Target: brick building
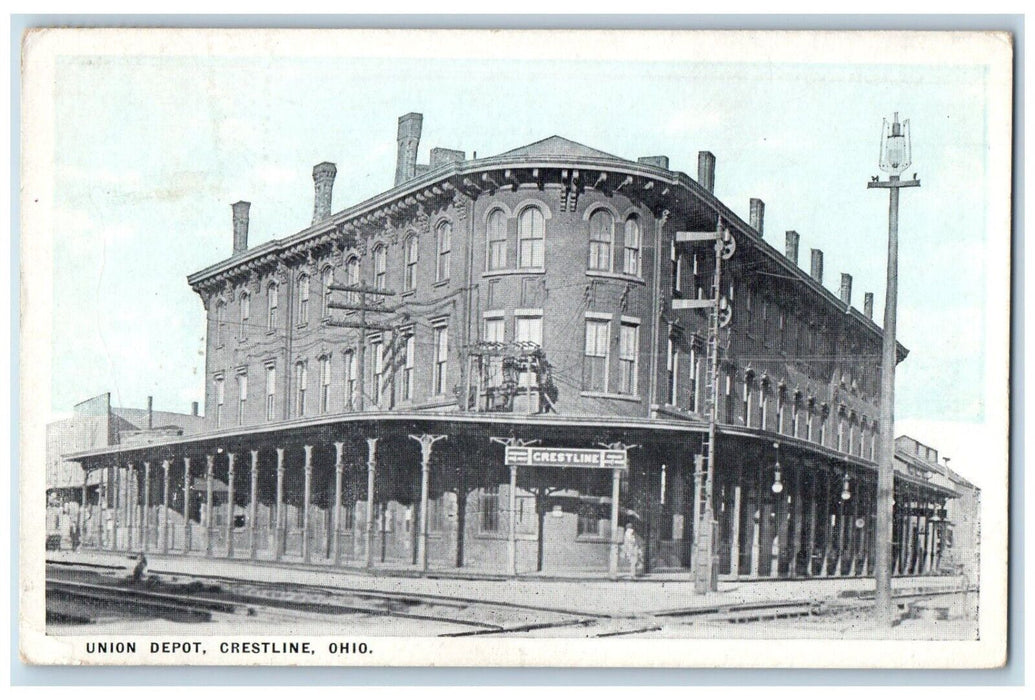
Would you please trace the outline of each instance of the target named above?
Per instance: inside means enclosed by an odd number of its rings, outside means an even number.
[[[135,496],[151,510],[145,533],[126,530],[108,546],[127,547],[144,540],[165,550],[201,550],[213,556],[273,558],[373,566],[461,567],[499,571],[615,570],[617,544],[627,523],[642,537],[647,570],[682,569],[692,566],[696,465],[707,429],[707,309],[695,302],[711,295],[715,245],[678,232],[727,232],[737,250],[723,265],[721,293],[729,313],[721,330],[714,499],[720,572],[725,575],[775,577],[860,575],[871,569],[881,330],[872,320],[872,294],[866,294],[863,312],[851,306],[852,278],[842,273],[838,296],[823,287],[823,251],[812,249],[808,273],[798,266],[799,234],[788,230],[782,252],[763,239],[764,203],[752,198],[747,223],[714,197],[716,157],[701,151],[696,179],[670,169],[667,156],[623,159],[556,136],[491,157],[468,160],[464,152],[432,147],[428,164],[417,163],[422,115],[401,116],[394,188],[336,213],[331,204],[335,165],[315,165],[312,225],[287,237],[248,247],[249,202],[233,204],[232,254],[187,278],[208,312],[205,433],[138,448],[84,451],[72,456],[88,469],[149,470],[148,487]],[[617,449],[628,461],[628,469],[544,466],[507,469],[503,443],[562,449]],[[895,484],[940,507],[955,491],[902,472]]]

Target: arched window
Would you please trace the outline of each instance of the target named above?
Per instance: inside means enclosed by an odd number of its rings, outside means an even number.
[[[588,270],[610,271],[614,232],[614,218],[609,211],[601,209],[594,212],[589,219],[589,253]]]
[[[332,291],[331,286],[333,283],[333,268],[328,266],[323,269],[321,275],[322,292],[321,303],[321,317],[325,317],[329,316],[331,310],[329,306]]]
[[[545,217],[539,209],[530,206],[521,211],[518,220],[519,251],[519,268],[544,268]]]
[[[623,272],[630,275],[640,275],[640,265],[641,237],[639,222],[636,216],[632,216],[626,220],[624,228],[624,249]]]
[[[449,279],[450,275],[450,264],[452,225],[449,221],[443,221],[436,227],[437,255],[436,281],[443,281]]]
[[[489,216],[486,223],[487,253],[487,270],[501,270],[507,268],[507,243],[506,216],[502,210],[496,209]]]
[[[297,286],[298,305],[297,324],[308,324],[309,315],[310,278],[308,274],[303,274],[298,277]]]
[[[301,417],[306,414],[306,397],[308,385],[308,363],[305,361],[300,361],[295,364],[296,376],[296,416]]]
[[[404,241],[404,263],[405,267],[404,276],[404,291],[411,291],[416,289],[417,279],[418,245],[418,239],[416,235],[411,235]]]
[[[355,287],[360,285],[360,269],[358,257],[351,257],[346,263],[346,285]],[[348,292],[346,296],[347,303],[353,304],[357,304],[359,300],[359,295],[355,292]]]
[[[239,304],[239,337],[243,339],[247,337],[247,333],[250,316],[250,294],[247,292],[242,292]]]
[[[378,244],[373,251],[373,263],[374,287],[382,290],[387,288],[387,248],[382,244]]]
[[[277,327],[278,321],[279,291],[279,285],[275,282],[269,285],[268,290],[268,302],[267,325],[268,330],[273,330]]]

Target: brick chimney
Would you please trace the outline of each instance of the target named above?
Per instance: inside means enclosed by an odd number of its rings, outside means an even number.
[[[841,273],[840,300],[847,306],[851,307],[852,280],[852,276],[847,273]]]
[[[866,292],[864,295],[864,313],[868,319],[872,320],[873,316],[873,312],[874,294],[871,292]]]
[[[786,237],[785,256],[793,263],[797,266],[798,260],[798,255],[800,235],[795,231],[791,230],[786,232]]]
[[[716,157],[710,151],[700,151],[698,154],[698,183],[709,192],[714,192],[715,178]]]
[[[199,402],[197,401],[193,401],[191,405],[191,409],[193,417],[194,416],[198,416],[199,408]]]
[[[765,206],[763,201],[757,198],[750,198],[750,207],[749,220],[750,226],[756,230],[760,236],[763,234],[764,218],[764,210]]]
[[[313,224],[329,218],[332,208],[332,193],[335,176],[337,171],[334,163],[323,162],[314,166],[312,173],[313,177],[315,190]]]
[[[811,266],[810,275],[818,282],[822,284],[823,274],[823,251],[820,249],[811,249]]]
[[[409,113],[398,118],[397,144],[398,142],[397,163],[395,178],[396,186],[413,178],[416,174],[417,153],[422,129],[422,113]]]
[[[250,203],[245,201],[240,201],[231,205],[233,212],[233,254],[241,253],[247,250],[248,246],[249,213]]]
[[[147,430],[153,430],[153,396],[148,395],[147,400]]]
[[[657,156],[650,156],[638,157],[637,162],[643,164],[659,167],[668,170],[669,168],[669,160],[668,156],[662,155]]]

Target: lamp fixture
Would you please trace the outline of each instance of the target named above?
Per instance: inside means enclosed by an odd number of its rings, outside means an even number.
[[[849,477],[846,472],[843,479],[843,488],[841,494],[841,499],[844,501],[848,501],[853,496],[850,490]]]

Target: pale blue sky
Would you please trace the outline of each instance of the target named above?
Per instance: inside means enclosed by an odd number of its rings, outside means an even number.
[[[986,77],[974,66],[919,67],[607,62],[335,59],[153,58],[92,57],[59,60],[56,83],[54,278],[54,344],[52,410],[60,414],[90,395],[111,390],[115,404],[141,407],[150,393],[159,409],[185,411],[203,396],[205,313],[184,277],[229,255],[232,201],[252,201],[250,245],[298,232],[312,219],[312,165],[325,159],[336,163],[335,212],[390,187],[394,172],[396,117],[412,110],[425,114],[420,159],[435,145],[487,156],[555,134],[622,157],[667,154],[672,168],[696,176],[696,152],[709,149],[717,156],[716,195],[746,220],[750,196],[766,201],[765,237],[780,250],[787,228],[801,233],[801,261],[807,265],[810,247],[825,250],[825,285],[836,291],[842,270],[854,276],[853,303],[861,308],[864,291],[876,293],[875,318],[882,318],[888,194],[865,189],[876,165],[881,119],[897,109],[913,126],[913,161],[924,185],[902,195],[899,339],[912,351],[898,373],[897,418],[976,423],[983,418],[984,378],[985,240],[1010,233],[990,230],[982,192],[974,186],[987,176]]]

